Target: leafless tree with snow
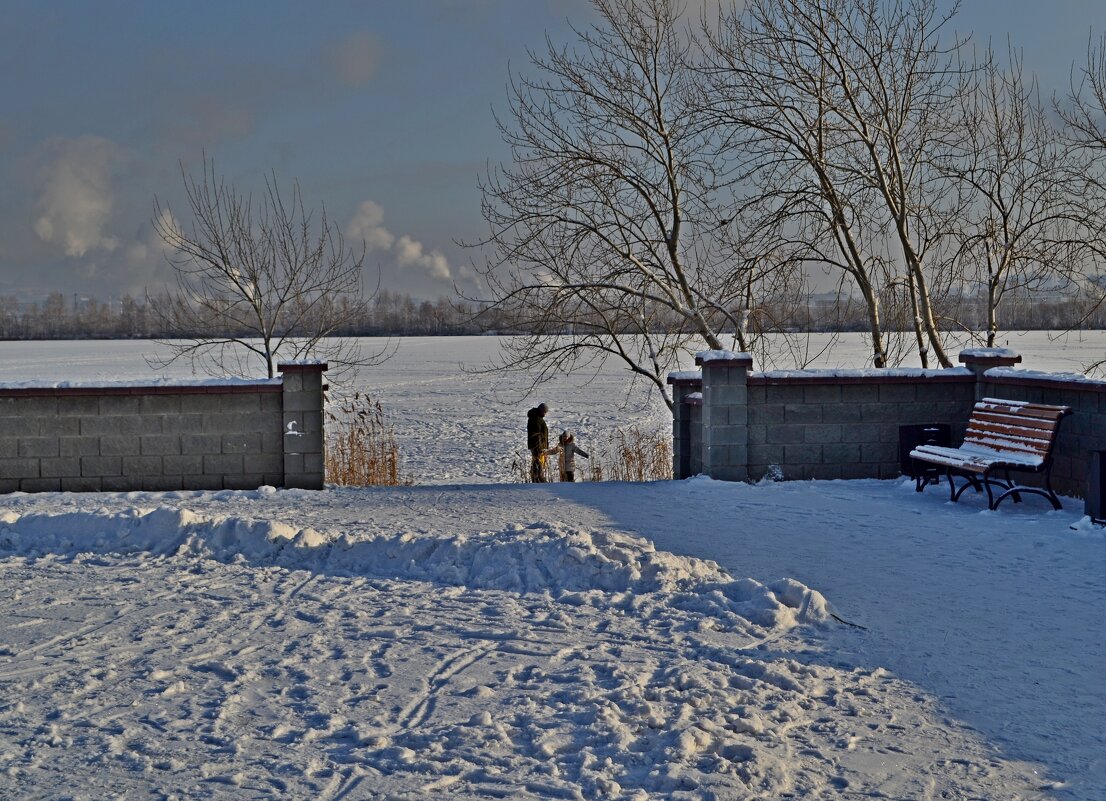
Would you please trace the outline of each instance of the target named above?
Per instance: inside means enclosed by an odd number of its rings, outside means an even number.
[[[956,273],[967,286],[981,286],[985,298],[986,320],[983,343],[994,348],[999,330],[999,309],[1006,294],[1077,288],[1087,230],[1085,210],[1080,206],[1084,195],[1073,190],[1087,176],[1090,165],[1059,129],[1039,95],[1035,80],[1025,74],[1017,53],[1011,48],[1006,66],[1000,65],[990,50],[974,73],[971,91],[961,95],[961,138],[940,164],[954,182],[962,200],[955,236],[959,243]]]

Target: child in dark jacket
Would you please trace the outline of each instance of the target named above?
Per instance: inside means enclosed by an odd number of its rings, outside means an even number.
[[[575,444],[574,435],[567,430],[562,431],[558,439],[558,445],[547,452],[551,455],[555,454],[559,455],[560,482],[574,482],[574,465],[575,455],[579,454],[585,458],[590,458],[588,453]]]

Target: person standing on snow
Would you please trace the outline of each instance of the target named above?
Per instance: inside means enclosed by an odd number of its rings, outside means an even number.
[[[560,482],[574,482],[574,463],[575,455],[579,454],[585,458],[590,458],[588,453],[575,444],[574,435],[566,430],[561,432],[558,441],[558,446],[552,449],[547,453],[559,455]]]
[[[545,473],[545,458],[549,450],[548,428],[544,418],[548,410],[546,403],[541,403],[536,407],[529,410],[527,414],[527,446],[532,456],[530,472],[530,481],[536,483],[542,483],[546,482]]]

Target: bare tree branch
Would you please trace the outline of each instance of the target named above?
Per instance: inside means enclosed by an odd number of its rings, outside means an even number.
[[[701,88],[690,65],[695,47],[674,0],[593,0],[602,22],[590,29],[576,31],[576,46],[560,48],[548,42],[545,56],[530,55],[534,76],[511,81],[509,117],[498,120],[502,136],[512,149],[513,162],[490,172],[482,184],[483,212],[491,233],[483,243],[493,253],[483,271],[491,290],[493,306],[533,333],[510,342],[505,366],[530,371],[539,381],[592,359],[612,357],[623,361],[632,374],[650,382],[670,404],[665,378],[683,353],[704,348],[752,348],[757,337],[740,324],[749,317],[747,304],[773,289],[756,262],[737,260],[728,221],[737,215],[725,188],[729,166],[717,159],[713,131],[701,111]]]
[[[254,375],[259,366],[272,378],[278,359],[324,359],[333,365],[339,381],[344,372],[356,366],[377,363],[388,356],[388,349],[364,356],[355,340],[338,338],[335,334],[364,316],[367,308],[363,288],[364,242],[359,251],[349,247],[322,207],[318,213],[306,209],[298,183],[294,183],[290,197],[281,194],[274,173],[267,177],[264,191],[257,200],[225,182],[205,155],[202,173],[198,178],[180,166],[191,216],[188,229],[182,228],[168,207],[155,200],[153,226],[170,251],[167,257],[175,269],[176,289],[167,295],[148,298],[150,307],[172,334],[162,341],[170,350],[160,367],[184,359],[208,372]]]

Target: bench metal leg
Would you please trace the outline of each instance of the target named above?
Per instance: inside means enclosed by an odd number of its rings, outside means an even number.
[[[1051,487],[1045,489],[1023,486],[1017,486],[1007,490],[998,496],[992,508],[997,508],[998,504],[1007,497],[1013,496],[1015,497],[1020,493],[1025,493],[1039,495],[1049,500],[1055,510],[1061,510],[1062,506],[1057,495],[1052,491]]]
[[[945,467],[945,475],[949,484],[951,502],[957,502],[963,493],[970,487],[978,493],[986,493],[989,510],[996,510],[1002,501],[1009,497],[1013,498],[1015,503],[1021,503],[1021,494],[1033,494],[1042,496],[1049,500],[1055,510],[1062,509],[1061,501],[1051,485],[1051,464],[1044,469],[1044,488],[1039,488],[1017,484],[1011,477],[1009,468],[995,467],[1003,471],[1004,477],[992,476],[989,469],[979,474],[949,466]],[[916,470],[916,492],[921,492],[930,483],[940,483],[940,474],[935,477],[925,475],[921,470]],[[955,480],[957,476],[963,478],[964,482],[958,487]],[[996,496],[993,488],[999,491]]]
[[[1057,495],[1051,485],[1051,465],[1049,465],[1044,474],[1045,481],[1046,497],[1050,500],[1055,510],[1062,510],[1062,505]]]
[[[993,480],[989,477],[989,473],[985,471],[982,476],[981,480],[986,491],[989,510],[995,510],[995,503],[992,491],[991,486]]]
[[[1009,470],[1004,470],[1007,489],[1011,491],[1010,494],[1015,503],[1020,503],[1021,501],[1020,493],[1017,491],[1018,487],[1012,479]]]
[[[965,480],[964,484],[957,488],[954,481],[954,468],[947,468],[947,474],[950,487],[950,497],[952,502],[957,502],[962,494],[970,487],[975,489],[976,492],[983,492],[983,487],[980,482],[973,474],[965,473],[960,474]]]
[[[1020,502],[1020,493],[1025,493],[1039,495],[1049,500],[1055,510],[1062,510],[1062,505],[1051,484],[1051,471],[1049,467],[1044,474],[1044,488],[1040,488],[1011,484],[1009,488],[999,495],[992,508],[996,508],[1006,497],[1013,497],[1015,502]]]

